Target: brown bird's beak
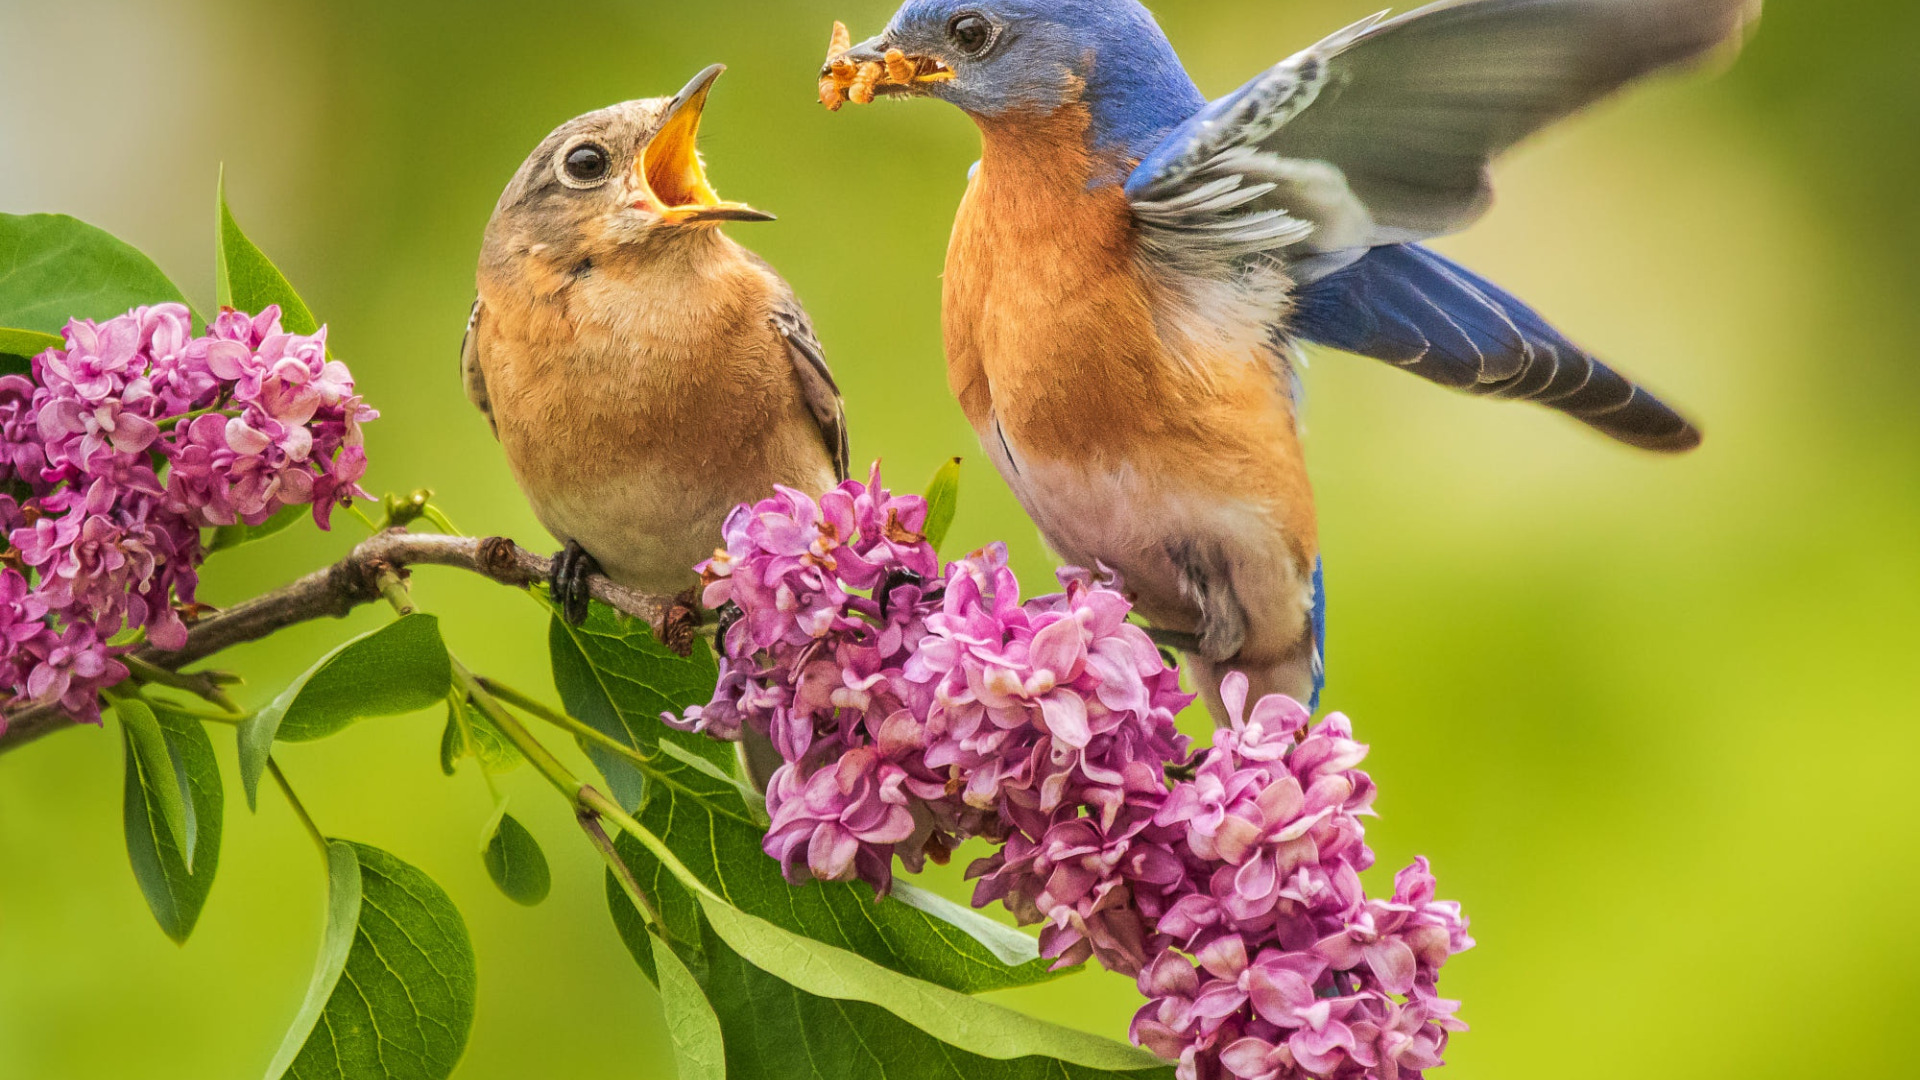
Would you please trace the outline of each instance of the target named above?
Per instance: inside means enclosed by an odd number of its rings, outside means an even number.
[[[773,216],[740,203],[721,200],[708,183],[696,146],[699,124],[712,84],[726,68],[717,63],[706,68],[683,88],[669,104],[663,123],[636,159],[633,181],[640,197],[634,208],[651,211],[669,224],[775,220]]]

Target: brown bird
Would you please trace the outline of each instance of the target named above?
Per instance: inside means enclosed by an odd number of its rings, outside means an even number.
[[[717,228],[724,222],[773,220],[770,215],[716,196],[694,145],[709,88],[725,67],[714,64],[672,98],[629,101],[572,119],[546,137],[514,175],[488,223],[477,271],[477,293],[461,355],[467,395],[488,418],[538,519],[565,547],[553,564],[553,595],[576,624],[586,616],[588,577],[594,571],[656,596],[679,594],[697,581],[693,567],[716,549],[723,520],[734,506],[766,496],[777,483],[818,495],[848,475],[848,448],[842,403],[809,319],[783,278]]]

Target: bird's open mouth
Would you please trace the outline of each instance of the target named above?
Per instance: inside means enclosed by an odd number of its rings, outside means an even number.
[[[820,101],[831,111],[836,111],[848,100],[860,105],[871,103],[876,95],[924,92],[926,85],[954,79],[955,74],[942,60],[931,56],[907,54],[897,48],[867,56],[853,51],[850,35],[845,24],[835,21],[826,60],[822,67],[819,84]]]
[[[633,207],[651,212],[671,223],[773,220],[773,216],[743,204],[722,200],[708,182],[696,145],[701,118],[711,85],[726,68],[716,63],[699,74],[670,102],[664,122],[636,159],[633,182],[638,197]]]

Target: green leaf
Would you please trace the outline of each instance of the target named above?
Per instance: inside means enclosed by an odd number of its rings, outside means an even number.
[[[140,698],[123,698],[114,701],[114,712],[120,720],[132,754],[128,761],[129,774],[137,773],[146,797],[141,801],[154,807],[165,826],[176,850],[180,852],[188,869],[193,865],[197,831],[189,782],[151,707]]]
[[[13,375],[32,376],[32,363],[28,357],[0,351],[0,375]]]
[[[659,643],[643,622],[622,616],[603,605],[594,604],[584,625],[575,628],[556,616],[550,624],[550,651],[555,684],[567,713],[649,755],[660,740],[671,741],[731,773],[734,764],[732,747],[707,738],[669,729],[658,719],[663,712],[681,713],[689,706],[708,703],[718,678],[714,658],[704,642],[696,641],[691,657],[681,658]],[[619,756],[589,744],[587,753],[608,781],[612,797],[628,808],[639,806],[645,789],[637,769]]]
[[[821,997],[874,1004],[943,1042],[992,1059],[1044,1056],[1096,1069],[1125,1070],[1159,1068],[1165,1064],[1146,1051],[1115,1041],[1051,1024],[1004,1007],[903,975],[850,952],[790,932],[724,903],[703,896],[698,898],[704,917],[731,949],[754,966],[801,991]]]
[[[155,712],[155,722],[164,740],[176,775],[186,780],[190,794],[187,808],[194,825],[195,844],[191,864],[163,822],[156,795],[166,789],[141,768],[141,758],[122,714],[128,752],[124,812],[125,839],[134,874],[149,907],[166,935],[182,944],[193,930],[214,880],[220,856],[224,803],[221,777],[210,739],[199,721],[161,708]]]
[[[1058,977],[1038,955],[1035,943],[1024,934],[907,888],[913,902],[897,898],[877,899],[865,883],[812,882],[796,887],[785,882],[778,864],[760,848],[765,829],[748,815],[737,798],[729,802],[723,790],[699,790],[700,774],[669,769],[653,787],[639,816],[641,823],[657,834],[700,881],[731,904],[780,927],[856,953],[895,971],[967,994],[1041,983]],[[657,895],[679,890],[660,862],[638,844],[622,838],[616,846],[644,888]]]
[[[281,325],[289,334],[313,334],[318,328],[317,321],[287,279],[257,246],[241,231],[230,210],[224,190],[224,171],[222,167],[217,192],[216,281],[217,303],[256,315],[271,303],[281,307]]]
[[[213,530],[206,549],[209,554],[237,547],[270,537],[310,517],[312,510],[307,504],[285,506],[262,524],[250,525],[242,523],[217,527]]]
[[[525,906],[537,905],[548,896],[551,884],[550,870],[543,852],[535,839],[515,818],[505,813],[503,806],[489,830],[489,838],[483,850],[483,861],[496,886],[510,899]]]
[[[434,615],[414,613],[348,642],[325,655],[266,706],[240,727],[238,735],[240,775],[250,808],[255,804],[258,784],[275,740],[304,741],[330,736],[361,718],[403,714],[426,708],[445,698],[451,685],[451,665]]]
[[[182,294],[151,260],[136,249],[104,231],[66,215],[48,214],[20,215],[0,214],[0,325],[57,335],[71,318],[109,319],[138,306],[170,302],[186,303]]]
[[[1086,1080],[1105,1077],[1133,1080],[1171,1080],[1172,1067],[1124,1044],[1057,1027],[1007,1009],[902,976],[844,953],[797,937],[710,900],[698,903],[670,877],[652,892],[673,936],[674,952],[701,985],[722,1029],[729,1080],[835,1080],[849,1076],[902,1080]],[[611,881],[607,895],[623,939],[648,971],[659,968],[662,951],[652,948],[638,912]],[[721,934],[705,914],[708,906],[721,913],[728,930]],[[624,854],[639,847],[624,836],[618,842]],[[664,996],[668,972],[656,974]]]
[[[725,1080],[727,1075],[724,1045],[720,1022],[700,985],[691,972],[668,945],[656,937],[651,940],[651,951],[658,974],[657,980],[669,1032],[672,1039],[678,1080]]]
[[[450,1075],[464,1050],[474,1015],[476,983],[474,956],[466,927],[448,896],[422,872],[378,848],[334,839],[328,842],[329,896],[326,934],[305,1000],[265,1075],[270,1080],[441,1080]]]
[[[64,348],[64,338],[56,334],[50,334],[37,331],[0,327],[0,354],[8,354],[24,360],[51,348]]]
[[[928,509],[923,533],[936,552],[940,549],[955,517],[959,490],[961,458],[955,456],[939,468],[926,489],[925,498]]]
[[[470,755],[476,756],[488,773],[508,772],[524,760],[518,749],[479,711],[468,707],[463,697],[456,692],[449,695],[446,725],[443,730],[440,748],[440,766],[445,775],[452,776],[459,760]]]

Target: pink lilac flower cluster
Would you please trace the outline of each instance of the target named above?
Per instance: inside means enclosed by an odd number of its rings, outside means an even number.
[[[1155,824],[1181,830],[1173,845],[1190,871],[1157,923],[1162,950],[1136,977],[1147,1001],[1130,1028],[1134,1041],[1178,1062],[1183,1080],[1232,1076],[1241,1079],[1415,1077],[1440,1063],[1447,1037],[1465,1026],[1452,1017],[1458,1003],[1436,995],[1437,970],[1451,956],[1473,945],[1458,903],[1434,900],[1434,881],[1423,858],[1399,872],[1391,900],[1368,899],[1358,875],[1375,862],[1358,816],[1371,813],[1375,785],[1357,766],[1367,753],[1343,715],[1333,714],[1312,726],[1307,709],[1284,695],[1267,696],[1247,710],[1245,677],[1236,673],[1226,678],[1221,692],[1231,718],[1187,778],[1173,785],[1154,816]]]
[[[100,691],[127,677],[116,639],[136,628],[162,649],[182,646],[188,633],[179,609],[192,604],[202,560],[201,528],[264,522],[288,506],[309,505],[323,528],[334,505],[366,494],[357,486],[367,464],[359,425],[378,415],[356,395],[346,366],[325,356],[325,330],[302,336],[284,332],[275,306],[253,316],[227,309],[198,337],[185,305],[164,303],[101,322],[74,320],[63,330],[64,344],[32,359],[32,377],[0,376],[0,526],[10,542],[0,574],[0,690],[38,704],[57,704],[78,718],[98,720]]]
[[[1438,1063],[1456,1008],[1433,989],[1442,962],[1472,944],[1457,904],[1436,901],[1424,859],[1400,873],[1391,900],[1368,899],[1357,875],[1374,863],[1358,818],[1370,812],[1374,784],[1355,767],[1367,753],[1341,715],[1313,724],[1306,708],[1278,694],[1247,707],[1245,677],[1232,675],[1222,687],[1232,720],[1194,757],[1173,719],[1193,699],[1143,630],[1127,621],[1131,606],[1115,581],[1072,569],[1061,575],[1064,592],[1023,602],[1000,545],[945,565],[920,535],[925,502],[885,491],[876,470],[866,485],[852,480],[815,501],[791,490],[734,513],[724,528],[726,547],[704,566],[707,606],[740,609],[722,643],[721,682],[710,704],[668,722],[726,739],[764,733],[786,761],[769,783],[767,849],[792,881],[862,879],[885,891],[897,856],[910,870],[976,836],[999,846],[969,868],[977,907],[998,899],[1024,923],[1041,923],[1041,952],[1063,966],[1091,959],[1136,978],[1149,1001],[1133,1023],[1133,1040],[1178,1063],[1181,1080],[1412,1077]]]

